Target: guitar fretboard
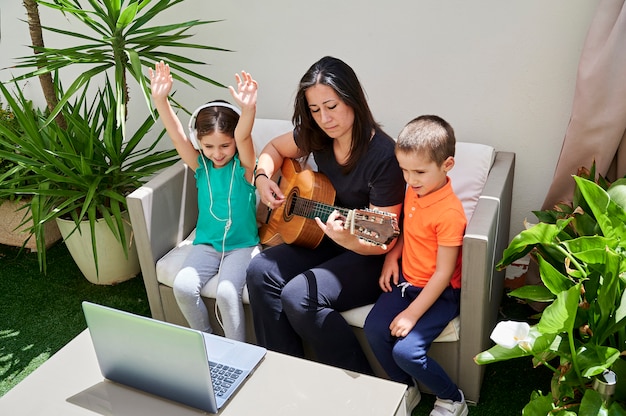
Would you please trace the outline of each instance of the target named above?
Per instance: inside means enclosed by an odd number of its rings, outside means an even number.
[[[294,195],[291,201],[288,214],[291,214],[311,219],[319,217],[322,222],[326,222],[331,213],[336,209],[341,215],[345,216],[349,213],[348,209],[332,206],[295,195]]]

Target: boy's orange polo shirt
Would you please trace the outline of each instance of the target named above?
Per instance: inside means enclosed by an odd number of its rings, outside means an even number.
[[[406,191],[404,205],[403,233],[404,243],[402,255],[402,272],[407,282],[417,287],[424,287],[436,270],[437,246],[462,246],[463,238],[467,221],[462,204],[453,191],[449,176],[446,185],[440,189],[421,198],[409,187]],[[451,287],[456,288],[461,288],[461,268],[462,254],[459,250],[456,267],[451,280]]]

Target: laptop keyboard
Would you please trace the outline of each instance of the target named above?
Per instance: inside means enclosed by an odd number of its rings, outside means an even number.
[[[242,375],[243,371],[237,368],[213,362],[209,362],[214,391],[216,396],[220,397],[226,395],[241,375]]]

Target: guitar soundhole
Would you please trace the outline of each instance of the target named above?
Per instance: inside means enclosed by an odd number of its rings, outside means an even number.
[[[297,187],[294,187],[290,192],[285,203],[285,208],[283,211],[283,220],[286,222],[290,221],[293,218],[297,200],[299,195],[299,191]]]

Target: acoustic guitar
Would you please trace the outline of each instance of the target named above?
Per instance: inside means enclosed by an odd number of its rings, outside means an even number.
[[[286,198],[284,203],[279,207],[272,210],[265,207],[259,214],[262,223],[259,230],[260,242],[265,245],[272,246],[282,243],[293,244],[311,248],[317,247],[325,235],[313,219],[318,216],[324,223],[333,211],[337,210],[344,218],[344,227],[359,238],[372,244],[384,246],[394,240],[399,234],[398,222],[395,214],[369,209],[348,209],[332,206],[335,198],[335,190],[327,177],[321,173],[306,169],[302,169],[300,163],[293,159],[286,158],[281,168],[282,175],[279,181],[279,187]]]

